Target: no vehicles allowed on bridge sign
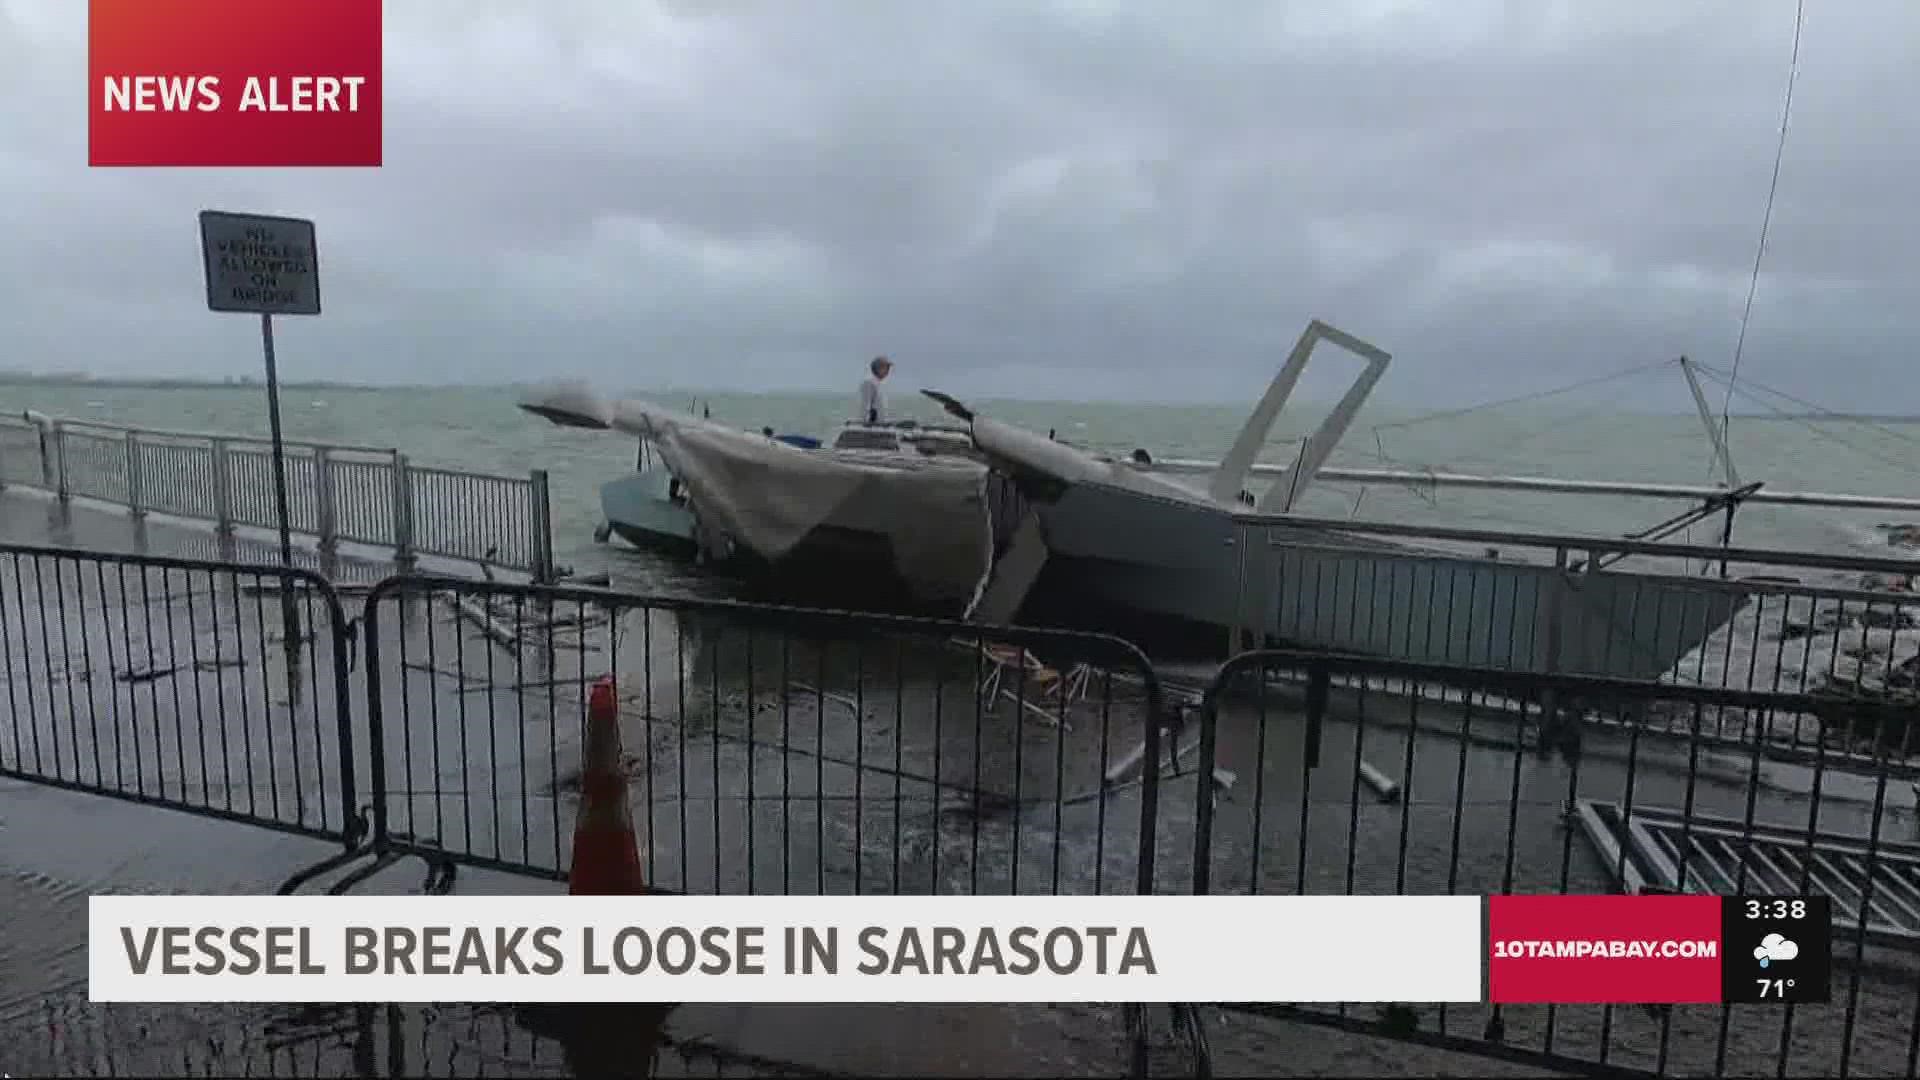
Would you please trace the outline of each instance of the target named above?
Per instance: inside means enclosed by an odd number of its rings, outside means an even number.
[[[315,228],[311,220],[203,210],[200,217],[208,306],[214,312],[239,312],[272,315],[319,315],[321,308]]]

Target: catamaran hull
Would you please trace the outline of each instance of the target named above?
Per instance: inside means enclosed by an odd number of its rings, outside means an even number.
[[[696,550],[694,518],[683,502],[670,498],[671,473],[663,468],[653,468],[601,485],[600,492],[603,516],[611,532],[635,547],[683,555],[692,553]]]
[[[1277,644],[1429,663],[1651,679],[1670,675],[1677,663],[1730,621],[1741,606],[1737,592],[1719,583],[1667,575],[1617,572],[1567,573],[1549,566],[1422,550],[1328,529],[1275,527],[1241,529],[1226,510],[1151,498],[1095,485],[1076,485],[1039,509],[1049,551],[1044,592],[1050,598],[1080,597],[1092,622],[1166,621],[1212,631],[1212,648],[1226,648],[1229,629],[1237,626]]]
[[[610,402],[584,386],[562,385],[527,395],[520,407],[564,426],[619,431],[650,444],[664,471],[610,485],[602,493],[610,527],[646,539],[660,532],[676,533],[682,523],[658,505],[662,478],[676,480],[691,521],[695,549],[721,565],[764,568],[773,576],[804,577],[803,585],[823,586],[846,607],[876,584],[884,591],[896,583],[918,606],[962,616],[971,610],[993,564],[992,536],[985,499],[987,468],[977,460],[933,454],[811,449],[666,410],[636,398]]]

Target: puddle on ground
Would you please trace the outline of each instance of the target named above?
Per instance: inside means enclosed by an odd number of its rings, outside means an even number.
[[[86,936],[87,888],[33,873],[0,872],[0,913],[4,913],[4,932],[0,932],[0,1029],[40,1011],[47,991],[73,991],[84,995],[87,975]],[[20,819],[0,819],[0,829],[22,827]],[[0,1073],[19,1072],[0,1059]]]

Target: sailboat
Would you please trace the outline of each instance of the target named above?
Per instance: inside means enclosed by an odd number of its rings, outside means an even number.
[[[1161,639],[1214,652],[1260,642],[1442,663],[1658,679],[1734,619],[1748,595],[1727,583],[1630,568],[1610,557],[1565,564],[1516,556],[1517,535],[1503,553],[1442,539],[1384,536],[1376,526],[1308,519],[1297,508],[1316,482],[1401,483],[1589,495],[1630,495],[1687,502],[1687,510],[1627,538],[1652,542],[1746,503],[1920,510],[1920,500],[1768,490],[1740,479],[1690,363],[1680,361],[1725,482],[1708,486],[1330,468],[1327,462],[1393,360],[1385,350],[1317,319],[1306,327],[1220,463],[1099,455],[994,418],[947,393],[923,390],[958,422],[948,430],[911,435],[861,433],[810,449],[636,402],[607,403],[584,391],[549,393],[521,406],[558,422],[615,428],[655,445],[663,461],[645,478],[613,481],[602,497],[621,484],[643,483],[680,494],[694,546],[712,558],[740,558],[794,580],[858,581],[882,564],[945,612],[984,622],[1075,626],[1117,632],[1156,649]],[[1257,462],[1273,427],[1323,343],[1359,358],[1362,370],[1287,466]],[[799,575],[794,553],[820,553],[826,574]],[[1255,477],[1270,481],[1257,498]]]
[[[995,420],[944,392],[925,392],[969,427],[976,446],[1026,500],[1025,518],[999,559],[975,615],[984,621],[1067,621],[1112,629],[1142,641],[1173,636],[1235,648],[1252,641],[1428,662],[1658,678],[1735,616],[1740,596],[1668,574],[1534,564],[1426,544],[1401,543],[1321,524],[1290,524],[1290,517],[1390,364],[1390,353],[1324,322],[1309,323],[1222,461],[1208,471],[1156,469],[1152,462],[1095,455]],[[1363,361],[1362,370],[1289,465],[1268,471],[1274,480],[1257,499],[1246,490],[1257,456],[1320,344],[1334,344]],[[1674,521],[1696,521],[1740,493],[1710,492],[1701,506]]]

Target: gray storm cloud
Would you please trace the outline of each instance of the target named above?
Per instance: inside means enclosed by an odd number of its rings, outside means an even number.
[[[289,373],[358,380],[495,381],[563,373],[628,385],[843,389],[875,351],[897,356],[914,382],[985,394],[1234,399],[1256,392],[1307,318],[1326,317],[1396,352],[1383,398],[1460,403],[1541,388],[1684,352],[1724,365],[1733,349],[1773,161],[1793,27],[1791,0],[1347,4],[1314,16],[1266,2],[1175,6],[997,0],[939,5],[576,2],[560,5],[414,0],[387,8],[386,167],[377,171],[89,170],[85,167],[85,5],[64,0],[0,0],[0,81],[15,104],[0,119],[0,320],[8,329],[4,366],[220,375],[252,370],[251,325],[202,310],[193,214],[204,206],[301,214],[318,219],[329,311],[283,337]],[[1808,10],[1791,132],[1743,373],[1837,407],[1920,410],[1906,349],[1913,335],[1920,141],[1910,43],[1920,39],[1920,7],[1898,0],[1864,0]]]

